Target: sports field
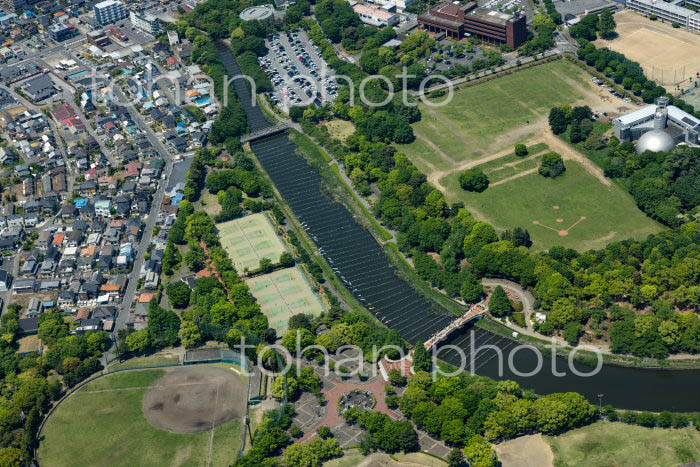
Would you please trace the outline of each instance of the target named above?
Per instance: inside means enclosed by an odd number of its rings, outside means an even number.
[[[155,370],[131,371],[109,375],[88,384],[66,399],[49,418],[43,430],[39,453],[39,459],[42,466],[52,467],[80,465],[85,466],[133,466],[137,465],[226,466],[234,461],[242,441],[242,418],[245,413],[247,385],[231,368],[220,365],[197,365]]]
[[[426,174],[436,171],[451,170],[458,164],[475,160],[488,156],[523,141],[541,129],[552,106],[563,104],[573,104],[586,98],[588,93],[595,91],[589,77],[579,68],[566,60],[557,61],[517,72],[488,82],[456,91],[451,102],[443,107],[433,108],[420,104],[422,120],[413,125],[416,141],[408,145],[401,145],[399,150],[407,155]]]
[[[594,43],[599,47],[606,47],[623,54],[628,58],[639,63],[644,70],[647,77],[666,87],[671,92],[674,88],[676,83],[681,83],[682,88],[693,86],[693,82],[683,81],[690,77],[695,77],[700,70],[700,37],[682,28],[673,28],[671,24],[651,20],[630,10],[625,10],[615,14],[617,37],[611,40],[599,40]]]
[[[605,185],[578,162],[573,160],[565,160],[566,172],[553,180],[537,174],[537,156],[510,167],[506,173],[485,171],[491,180],[491,185],[482,193],[466,192],[459,185],[457,172],[441,179],[451,201],[460,200],[480,218],[485,219],[500,230],[511,229],[518,226],[530,231],[534,249],[547,249],[557,244],[583,251],[593,248],[600,248],[611,242],[631,237],[640,239],[659,230],[660,226],[641,212],[627,193],[616,184]]]
[[[253,295],[262,308],[262,312],[268,317],[270,327],[274,328],[280,336],[287,332],[288,320],[292,315],[301,313],[318,315],[325,310],[319,298],[313,291],[301,271],[296,267],[279,270],[272,273],[252,278],[246,281]]]
[[[693,463],[700,458],[700,432],[690,427],[679,429],[648,428],[616,422],[598,422],[591,425],[570,431],[557,437],[546,437],[554,454],[554,466],[580,467],[598,466],[605,467],[669,466]]]
[[[242,273],[245,269],[253,270],[259,267],[260,260],[264,258],[270,259],[274,263],[279,262],[280,255],[284,252],[285,248],[272,225],[264,213],[257,213],[217,225],[219,230],[221,243],[231,258],[237,270]]]

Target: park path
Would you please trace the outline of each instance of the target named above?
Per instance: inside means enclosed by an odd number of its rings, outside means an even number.
[[[385,387],[386,383],[381,377],[376,377],[374,380],[363,383],[348,383],[337,381],[333,382],[333,388],[326,390],[321,390],[327,402],[327,409],[325,417],[318,422],[313,428],[307,430],[304,435],[298,442],[306,442],[317,436],[316,430],[321,426],[326,425],[331,429],[345,422],[338,409],[338,402],[341,396],[345,393],[354,390],[366,390],[371,392],[376,398],[376,404],[373,410],[386,414],[395,419],[400,417],[388,408],[385,399]]]
[[[553,134],[549,128],[541,133],[541,138],[553,151],[559,153],[566,160],[572,160],[582,165],[587,171],[604,185],[608,187],[612,186],[612,182],[606,177],[602,169],[575,148]]]
[[[490,184],[491,187],[500,185],[525,176],[529,175],[538,171],[537,167],[534,168],[526,170],[511,176]]]
[[[515,294],[523,305],[523,311],[525,315],[525,319],[528,330],[533,332],[530,318],[531,314],[534,310],[535,298],[530,292],[524,289],[520,284],[506,279],[484,278],[482,281],[482,285],[488,287],[495,287],[500,286],[509,291]]]

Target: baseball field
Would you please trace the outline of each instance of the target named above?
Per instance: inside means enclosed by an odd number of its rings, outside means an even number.
[[[200,466],[224,466],[232,464],[242,444],[242,433],[247,397],[247,382],[229,365],[199,365],[162,369],[129,371],[108,375],[87,384],[65,399],[48,420],[41,434],[42,439],[38,453],[41,466],[56,467],[80,465],[87,466],[183,465]]]
[[[417,138],[415,143],[399,147],[427,176],[430,183],[444,193],[450,202],[462,201],[474,215],[493,224],[499,230],[523,227],[530,232],[534,248],[539,250],[561,245],[581,250],[602,247],[609,242],[631,237],[640,238],[659,230],[660,226],[642,213],[624,190],[605,177],[602,170],[584,154],[551,133],[548,123],[548,115],[551,108],[558,105],[588,105],[597,113],[606,112],[611,115],[634,110],[636,106],[611,97],[605,90],[594,85],[585,71],[567,60],[561,59],[456,91],[453,100],[445,107],[432,108],[422,105],[423,119],[413,126]],[[567,169],[564,175],[554,180],[544,178],[537,173],[542,155],[550,150],[559,153],[565,161]],[[488,175],[490,186],[482,193],[467,192],[459,186],[459,176],[464,170],[478,168]],[[514,146],[518,143],[525,143],[530,151],[521,159],[514,154]]]

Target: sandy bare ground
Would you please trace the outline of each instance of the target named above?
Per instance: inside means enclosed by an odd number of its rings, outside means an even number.
[[[524,436],[495,445],[494,448],[503,467],[552,467],[554,458],[553,454],[549,445],[541,434]]]
[[[199,365],[166,370],[166,374],[153,385],[144,396],[142,404],[145,416],[156,427],[178,433],[193,433],[210,430],[234,418],[241,418],[245,412],[247,393],[244,383],[231,369]]]
[[[618,37],[611,40],[599,40],[595,41],[596,46],[609,48],[624,54],[628,58],[640,63],[649,78],[654,80],[663,85],[670,90],[674,88],[674,84],[694,75],[700,68],[700,37],[682,28],[675,29],[670,24],[659,21],[652,21],[639,14],[629,10],[624,10],[615,15]],[[686,87],[693,84],[685,80],[680,87]]]

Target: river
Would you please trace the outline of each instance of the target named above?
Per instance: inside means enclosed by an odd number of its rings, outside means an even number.
[[[418,293],[397,275],[381,247],[370,233],[356,221],[347,209],[327,196],[321,175],[295,152],[297,147],[283,134],[254,142],[250,147],[319,249],[349,290],[380,320],[410,342],[424,341],[454,318]],[[611,404],[622,409],[692,411],[700,411],[700,400],[697,389],[700,385],[700,370],[652,370],[605,365],[594,375],[586,376],[595,369],[577,362],[571,369],[566,359],[558,357],[553,370],[552,358],[543,358],[541,370],[530,376],[524,376],[538,367],[538,361],[532,350],[520,348],[517,342],[477,327],[469,327],[453,335],[439,346],[439,358],[459,366],[458,351],[445,346],[455,346],[468,356],[472,347],[479,349],[464,368],[477,374],[502,379],[512,379],[540,394],[569,391],[581,393],[593,403]],[[250,92],[244,80],[235,80],[234,86],[247,115],[251,132],[272,126],[258,106],[252,106]],[[231,76],[240,75],[241,71],[229,49],[221,46],[221,56]],[[503,355],[500,359],[495,348]],[[509,360],[514,363],[509,369]]]

